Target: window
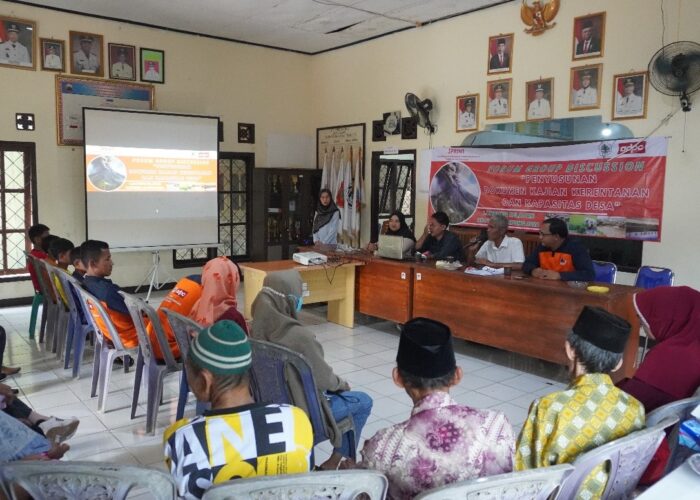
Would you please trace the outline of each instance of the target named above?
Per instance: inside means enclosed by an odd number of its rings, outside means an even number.
[[[31,244],[26,236],[26,232],[37,215],[35,195],[35,147],[33,143],[0,142],[0,278],[21,277],[26,280],[27,274],[25,252],[31,249]]]
[[[414,224],[415,208],[414,194],[415,188],[415,153],[411,151],[403,151],[396,155],[384,155],[379,152],[374,152],[372,158],[373,167],[372,174],[372,229],[371,240],[376,241],[383,221],[387,221],[393,211],[401,211],[406,217],[407,223],[411,228]]]
[[[184,249],[174,250],[173,257],[174,268],[191,267],[203,265],[206,261],[217,256],[226,256],[234,260],[243,260],[249,258],[249,249],[250,203],[249,196],[252,179],[252,169],[254,165],[254,155],[247,153],[221,153],[218,166],[219,186],[219,233],[220,243],[218,247]]]

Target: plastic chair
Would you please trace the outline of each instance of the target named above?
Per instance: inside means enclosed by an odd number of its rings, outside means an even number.
[[[57,359],[62,359],[65,352],[65,346],[69,336],[68,332],[72,327],[70,305],[69,303],[64,302],[59,292],[59,284],[68,302],[68,292],[63,288],[60,275],[67,275],[67,273],[61,269],[46,262],[44,262],[54,293],[57,299],[58,307],[58,318],[55,335],[52,344],[52,349],[56,354]]]
[[[165,308],[162,309],[175,336],[181,355],[181,359],[186,359],[192,337],[198,334],[202,327],[191,319],[171,310]],[[190,391],[185,370],[183,368],[181,377],[179,398],[176,413],[176,420],[183,418],[185,405]],[[196,413],[200,415],[206,405],[197,402],[197,408]]]
[[[575,498],[576,494],[584,481],[593,469],[602,463],[609,462],[608,479],[602,497],[607,500],[614,500],[631,498],[639,480],[647,467],[665,435],[664,430],[678,422],[677,418],[669,418],[653,426],[631,433],[624,437],[612,441],[591,450],[577,457],[573,464],[575,469],[563,483],[556,498],[562,500],[567,500]]]
[[[109,380],[115,359],[122,356],[124,360],[124,371],[128,373],[129,357],[135,357],[138,349],[126,349],[123,345],[117,331],[104,307],[96,297],[80,287],[73,287],[78,293],[84,310],[88,312],[87,317],[95,332],[96,340],[91,391],[91,398],[98,394],[98,408],[101,412],[105,410],[109,387]],[[99,317],[103,326],[96,321],[95,314]],[[106,328],[107,332],[101,331],[102,327]],[[106,333],[108,333],[111,341],[107,338]]]
[[[667,438],[669,442],[670,454],[664,473],[666,475],[681,465],[690,455],[694,453],[691,449],[679,446],[679,434],[680,426],[682,422],[691,418],[691,413],[700,403],[700,397],[696,396],[669,403],[656,409],[647,415],[646,420],[647,427],[656,425],[666,418],[673,417],[678,418],[678,422],[668,431]]]
[[[381,473],[363,470],[347,470],[345,471],[329,471],[287,475],[269,476],[262,476],[246,479],[240,479],[213,486],[203,494],[202,500],[221,500],[230,499],[243,500],[250,499],[321,499],[350,500],[360,497],[363,493],[371,500],[383,500],[386,496],[388,485],[387,478]]]
[[[314,435],[314,445],[329,439],[330,431],[325,415],[331,414],[328,404],[317,388],[311,369],[303,356],[282,346],[258,340],[250,339],[252,349],[253,361],[251,367],[251,387],[253,395],[256,401],[295,405],[305,410],[311,422]],[[344,434],[349,433],[349,440],[351,444],[350,458],[355,459],[355,431],[352,416],[335,423],[338,432]],[[301,381],[304,396],[302,401],[295,400],[288,387],[287,380],[296,374]]]
[[[38,314],[38,309],[42,304],[43,306],[44,298],[40,290],[35,290],[35,294],[32,301],[31,314],[30,319],[29,332],[29,339],[34,339],[35,337],[36,322]],[[33,265],[33,261],[34,257],[27,251],[23,251],[26,258],[26,262],[27,270],[31,268],[34,269]]]
[[[70,322],[65,343],[65,356],[64,369],[68,369],[70,364],[71,352],[73,355],[73,368],[72,373],[74,378],[79,378],[86,338],[91,335],[94,342],[94,330],[88,318],[89,311],[85,311],[81,302],[77,288],[82,288],[81,284],[74,278],[66,273],[57,273],[67,299],[70,313]]]
[[[614,263],[610,262],[600,261],[594,260],[593,264],[595,275],[595,281],[597,282],[614,284],[616,281],[617,267]]]
[[[553,466],[462,481],[429,490],[417,496],[415,500],[445,500],[477,497],[484,498],[519,500],[547,500],[550,496],[575,469],[570,463]]]
[[[670,269],[661,267],[647,266],[641,266],[637,273],[634,286],[647,289],[654,288],[661,286],[672,286],[674,281],[674,272]]]
[[[55,324],[56,308],[56,304],[55,297],[51,297],[47,287],[45,271],[41,264],[43,261],[29,254],[27,258],[34,269],[42,298],[42,313],[39,338],[39,343],[43,343],[47,334],[47,326],[50,327]]]
[[[64,499],[79,500],[91,500],[99,498],[114,500],[123,500],[135,488],[149,490],[148,498],[156,500],[172,500],[176,498],[176,486],[170,475],[165,472],[141,466],[102,463],[98,462],[42,461],[19,461],[5,464],[0,469],[0,478],[6,490],[11,491],[11,500],[27,497],[14,491],[13,486],[18,486],[36,500]]]
[[[147,398],[146,433],[155,434],[157,414],[161,402],[165,376],[174,373],[182,373],[184,364],[176,361],[170,348],[158,315],[155,309],[140,298],[120,291],[135,326],[139,342],[139,349],[136,366],[134,387],[131,410],[131,419],[135,418],[136,409],[138,402],[142,377],[145,367],[147,375]],[[154,332],[164,359],[160,361],[156,358],[151,340],[147,330],[146,317]]]

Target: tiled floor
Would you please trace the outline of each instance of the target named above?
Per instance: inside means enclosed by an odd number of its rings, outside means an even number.
[[[129,419],[134,375],[116,367],[112,375],[106,412],[97,411],[97,398],[90,398],[92,351],[87,352],[77,381],[43,346],[28,338],[29,307],[0,308],[0,322],[8,331],[8,341],[5,365],[22,367],[21,373],[4,381],[8,384],[19,389],[21,398],[38,412],[59,417],[77,416],[81,421],[77,434],[69,443],[71,448],[66,457],[70,460],[85,460],[137,464],[165,470],[162,454],[162,434],[165,427],[174,421],[179,381],[176,375],[166,379],[164,402],[159,411],[155,437],[145,434],[145,390],[141,390],[142,398],[136,419]],[[374,400],[373,411],[362,433],[362,441],[380,429],[406,419],[411,411],[411,399],[391,381],[391,371],[394,366],[399,334],[394,324],[359,315],[353,330],[325,321],[325,307],[305,307],[301,317],[322,342],[327,360],[338,374],[346,378],[354,390],[366,391]],[[464,371],[463,382],[451,391],[459,403],[481,408],[493,408],[504,412],[518,433],[526,416],[528,407],[534,398],[562,387],[567,375],[563,368],[536,360],[457,340],[457,361]],[[330,452],[328,443],[317,446],[316,461],[324,461]],[[194,403],[191,396],[185,416],[194,415]]]

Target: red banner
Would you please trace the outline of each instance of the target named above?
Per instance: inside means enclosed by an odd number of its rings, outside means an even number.
[[[655,137],[641,141],[636,139],[598,142],[574,145],[508,149],[462,148],[438,148],[431,151],[429,214],[439,210],[446,212],[453,225],[485,226],[493,214],[500,213],[508,217],[511,229],[537,231],[543,219],[556,216],[566,220],[571,233],[591,236],[660,241],[667,144],[667,138]]]

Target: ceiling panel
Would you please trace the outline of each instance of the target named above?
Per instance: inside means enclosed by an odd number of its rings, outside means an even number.
[[[514,0],[214,0],[8,0],[132,22],[269,46],[312,54],[355,43],[415,25]],[[354,25],[337,33],[328,32]],[[77,25],[76,29],[87,29]]]

